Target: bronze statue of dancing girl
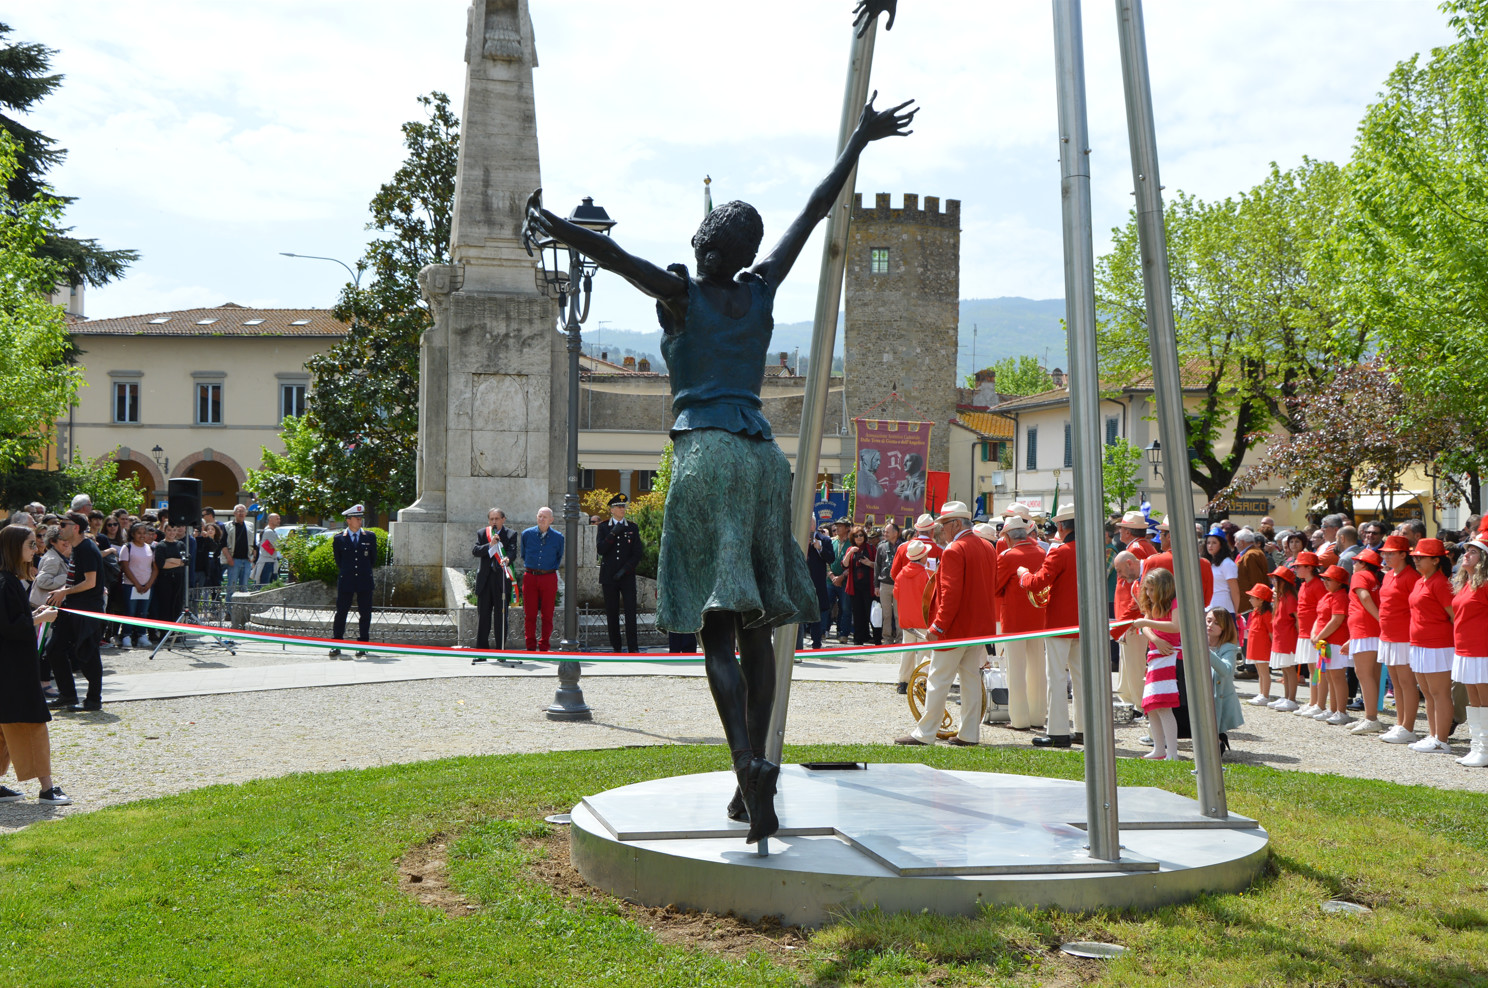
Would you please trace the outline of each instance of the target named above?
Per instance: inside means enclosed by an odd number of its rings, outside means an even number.
[[[861,152],[871,141],[907,133],[915,112],[907,103],[876,111],[870,98],[843,153],[774,249],[755,264],[764,229],[758,213],[745,202],[728,202],[709,213],[692,239],[697,276],[678,263],[663,268],[625,252],[611,239],[575,225],[542,208],[539,190],[529,201],[524,236],[535,240],[551,237],[578,250],[656,299],[672,393],[674,466],[667,497],[658,568],[658,628],[700,635],[708,681],[722,722],[739,788],[728,808],[730,818],[749,821],[748,843],[773,835],[779,826],[773,802],[780,767],[764,759],[775,681],[772,628],[819,618],[817,599],[802,552],[791,537],[791,470],[762,413],[761,390],[773,324],[772,301],[815,226],[829,214]]]

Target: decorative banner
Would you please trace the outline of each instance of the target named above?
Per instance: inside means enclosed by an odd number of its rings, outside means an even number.
[[[854,420],[857,440],[855,465],[857,474],[854,522],[877,524],[890,520],[915,517],[925,510],[928,482],[928,447],[932,423],[858,418]]]
[[[925,510],[932,515],[938,514],[940,506],[950,500],[949,491],[950,475],[948,471],[929,471],[928,476],[925,503]]]
[[[814,521],[816,528],[829,524],[839,518],[847,517],[849,508],[847,492],[840,492],[830,493],[824,496],[818,491],[818,499],[813,507]]]

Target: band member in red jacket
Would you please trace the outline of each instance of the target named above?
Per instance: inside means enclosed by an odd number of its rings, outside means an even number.
[[[1080,660],[1079,634],[1044,639],[1047,680],[1047,716],[1045,733],[1032,739],[1033,746],[1067,748],[1073,743],[1083,745],[1083,672]],[[1045,614],[1047,628],[1078,627],[1079,621],[1074,504],[1060,506],[1053,519],[1058,528],[1059,541],[1050,548],[1039,570],[1030,572],[1025,566],[1017,569],[1018,584],[1023,590],[1035,595],[1048,594]],[[1069,731],[1070,713],[1066,682],[1072,682],[1074,699],[1073,732]]]
[[[1002,634],[1010,635],[1043,630],[1047,627],[1047,612],[1040,599],[1019,585],[1017,571],[1020,567],[1035,573],[1042,568],[1046,553],[1032,537],[1028,523],[1019,516],[1009,517],[1001,532],[1010,547],[998,557],[998,577],[995,587]],[[1009,696],[1009,726],[1016,730],[1027,730],[1032,725],[1045,725],[1048,683],[1043,639],[1003,642],[1004,656],[1008,664]]]
[[[991,604],[998,564],[994,548],[972,533],[971,512],[963,502],[951,501],[941,507],[938,520],[948,541],[938,563],[930,626],[926,631],[926,641],[992,637],[996,631],[994,610]],[[984,692],[980,669],[988,663],[985,645],[977,644],[932,651],[923,716],[909,735],[895,739],[896,745],[932,745],[943,717],[951,683],[960,676],[962,715],[959,731],[948,743],[958,746],[973,746],[978,743]]]

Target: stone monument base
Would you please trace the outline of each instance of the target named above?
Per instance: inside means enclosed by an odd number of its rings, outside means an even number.
[[[1232,815],[1224,822],[1205,818],[1195,801],[1154,787],[1119,788],[1121,859],[1113,863],[1091,858],[1086,848],[1084,783],[1078,781],[935,769],[913,762],[845,769],[784,765],[776,803],[782,827],[763,856],[743,841],[748,825],[728,820],[723,811],[735,788],[734,775],[723,772],[653,780],[586,797],[572,812],[571,857],[584,880],[610,893],[649,906],[671,905],[754,919],[777,915],[783,923],[815,926],[843,913],[876,906],[888,912],[925,909],[944,914],[974,914],[986,903],[1085,911],[1100,909],[1151,909],[1209,892],[1239,892],[1250,884],[1267,862],[1269,837],[1254,820]]]

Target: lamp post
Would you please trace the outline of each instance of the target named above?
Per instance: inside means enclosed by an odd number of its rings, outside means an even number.
[[[564,557],[564,626],[560,649],[566,652],[578,651],[577,564],[579,505],[578,482],[579,357],[582,349],[581,325],[588,317],[595,263],[576,250],[550,238],[536,244],[542,252],[538,283],[544,295],[556,298],[558,305],[556,329],[567,337],[568,369],[568,409],[567,482],[563,510],[565,550]],[[553,702],[546,711],[549,720],[576,721],[593,719],[580,687],[580,664],[576,661],[561,661],[558,668],[559,685]],[[589,196],[568,216],[569,221],[605,236],[616,223]]]
[[[1162,457],[1160,440],[1154,439],[1148,446],[1144,448],[1148,461],[1152,468],[1154,479],[1161,477],[1161,463]]]
[[[159,444],[156,444],[151,451],[153,457],[163,475],[169,472],[169,458],[163,456],[164,450]]]
[[[354,270],[344,262],[336,258],[312,255],[303,255],[291,252],[280,252],[281,256],[303,259],[316,259],[336,263],[342,266],[351,275],[354,288],[352,304],[353,327],[356,327],[358,319],[357,304],[360,292],[359,281],[365,269],[364,263],[359,259]]]

